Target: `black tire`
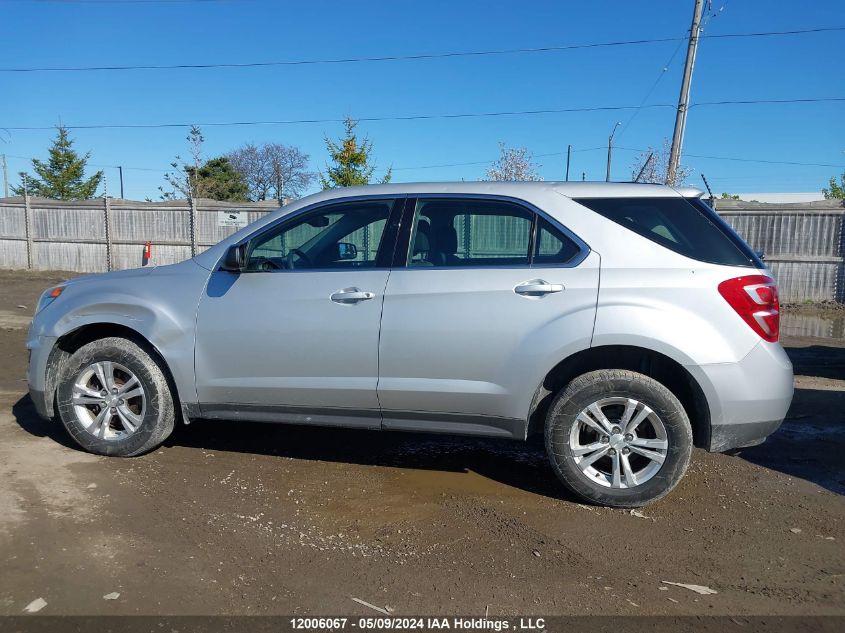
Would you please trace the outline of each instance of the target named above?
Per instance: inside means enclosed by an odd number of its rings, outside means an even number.
[[[628,370],[609,369],[589,372],[574,379],[557,395],[548,412],[545,428],[546,450],[556,475],[567,488],[586,501],[604,506],[630,508],[643,506],[662,498],[676,486],[685,473],[689,463],[693,442],[690,422],[684,408],[672,392],[663,385],[650,377]],[[579,467],[570,445],[570,438],[575,425],[589,433],[593,431],[576,421],[579,414],[591,405],[603,399],[616,397],[635,399],[649,407],[659,418],[663,425],[668,444],[664,460],[656,473],[643,483],[629,487],[613,488],[592,479]],[[605,442],[596,432],[596,441]]]
[[[63,424],[72,438],[84,449],[94,454],[125,457],[141,455],[157,447],[172,433],[175,423],[174,403],[169,384],[161,367],[147,352],[134,342],[123,338],[111,337],[94,341],[79,348],[70,358],[60,379],[57,394],[58,410]],[[125,437],[113,439],[102,439],[89,432],[79,420],[72,402],[74,383],[86,368],[103,360],[118,363],[133,373],[144,390],[145,404],[141,421],[136,430]]]

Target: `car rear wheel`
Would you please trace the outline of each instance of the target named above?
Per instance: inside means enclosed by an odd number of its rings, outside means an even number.
[[[682,478],[688,466],[692,447],[692,432],[687,414],[675,395],[659,382],[645,375],[625,370],[597,370],[577,377],[559,393],[551,405],[546,421],[545,436],[547,452],[555,472],[564,485],[580,497],[592,503],[616,507],[638,507],[652,502],[668,494]]]
[[[94,341],[78,349],[68,361],[59,384],[57,396],[60,418],[72,438],[87,451],[100,455],[131,456],[142,454],[161,444],[173,431],[175,420],[173,400],[167,380],[161,368],[148,352],[128,339],[113,337]]]

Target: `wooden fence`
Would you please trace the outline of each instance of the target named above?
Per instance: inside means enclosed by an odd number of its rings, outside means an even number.
[[[775,204],[720,199],[716,201],[716,211],[757,251],[763,253],[767,264],[777,279],[781,300],[785,302],[815,302],[828,301],[845,302],[845,270],[843,263],[845,244],[843,233],[843,217],[845,213],[845,200],[828,200],[805,203]]]
[[[152,264],[160,265],[178,262],[204,250],[235,231],[234,227],[219,225],[220,213],[241,212],[250,223],[278,207],[278,202],[228,203],[208,200],[155,202],[136,202],[109,198],[85,201],[60,201],[18,197],[0,199],[0,268],[97,272],[141,266],[144,242],[152,242]],[[841,199],[807,203],[773,204],[717,199],[716,210],[757,250],[763,252],[767,263],[778,279],[782,300],[788,302],[845,301],[845,284],[843,222],[845,207]]]
[[[208,200],[160,202],[138,202],[108,198],[84,201],[60,201],[26,197],[0,199],[0,268],[97,272],[143,266],[143,246],[148,240],[153,245],[150,263],[160,265],[178,262],[197,254],[234,232],[236,227],[219,225],[219,213],[237,213],[249,223],[280,207],[277,201],[232,203]]]

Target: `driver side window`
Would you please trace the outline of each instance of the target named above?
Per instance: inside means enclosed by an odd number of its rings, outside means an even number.
[[[375,266],[378,252],[393,200],[371,200],[338,204],[320,208],[281,225],[254,239],[251,244],[246,270],[251,271],[273,271],[315,269],[345,269]]]

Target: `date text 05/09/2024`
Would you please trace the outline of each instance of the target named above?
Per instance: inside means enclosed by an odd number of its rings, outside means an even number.
[[[292,630],[337,631],[349,628],[369,630],[439,631],[443,630],[472,631],[531,631],[540,632],[545,631],[545,618],[521,617],[513,621],[504,618],[478,617],[411,617],[395,616],[391,617],[362,617],[358,618],[336,617],[298,617],[289,619]]]

